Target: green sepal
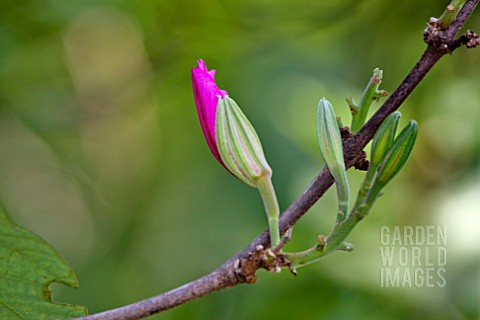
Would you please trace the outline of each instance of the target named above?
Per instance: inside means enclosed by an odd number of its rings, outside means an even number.
[[[265,158],[262,146],[259,138],[254,128],[233,99],[226,95],[224,98],[219,97],[216,115],[216,137],[218,150],[222,160],[227,168],[237,177],[252,187],[256,187],[258,178],[265,176],[271,176],[272,171]]]

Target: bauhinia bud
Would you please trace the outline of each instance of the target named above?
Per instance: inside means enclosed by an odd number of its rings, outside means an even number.
[[[371,150],[371,160],[370,164],[374,169],[378,167],[386,154],[390,148],[394,140],[399,120],[401,116],[400,112],[396,111],[388,116],[383,122],[377,131],[373,139]]]
[[[346,170],[344,160],[342,142],[337,120],[332,106],[330,102],[323,97],[319,102],[317,109],[317,137],[322,157],[336,182],[339,201],[339,209],[337,221],[342,221],[346,216],[348,212],[349,190],[348,182],[346,176]]]
[[[192,82],[195,101],[202,129],[208,144],[215,158],[232,174],[249,185],[257,188],[262,198],[268,219],[271,247],[277,247],[280,242],[280,238],[278,222],[279,210],[278,203],[271,179],[272,171],[265,158],[260,141],[253,127],[237,105],[228,95],[227,91],[219,89],[214,79],[215,70],[208,70],[203,60],[198,60],[197,67],[192,69]]]
[[[252,187],[256,187],[259,178],[265,176],[270,177],[272,172],[265,158],[261,143],[257,134],[253,127],[236,103],[227,94],[223,98],[219,96],[218,101],[216,119],[216,140],[219,153],[224,164],[229,170],[234,175]]]
[[[411,152],[415,142],[418,131],[418,126],[415,120],[411,120],[408,126],[406,126],[394,141],[390,149],[386,155],[379,168],[375,183],[379,185],[383,188],[400,170],[406,162]]]

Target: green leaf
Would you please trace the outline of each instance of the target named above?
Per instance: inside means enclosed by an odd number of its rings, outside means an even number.
[[[83,316],[88,312],[83,306],[56,303],[51,300],[51,291],[48,287],[51,283],[56,282],[78,288],[78,282],[71,268],[46,241],[29,231],[15,224],[9,219],[0,205],[0,319],[5,320],[16,319],[34,320],[41,319],[62,319]]]

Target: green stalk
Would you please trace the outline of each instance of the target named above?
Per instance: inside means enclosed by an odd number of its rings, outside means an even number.
[[[271,248],[274,248],[278,246],[280,242],[280,236],[278,223],[279,215],[279,207],[277,199],[273,185],[271,181],[271,177],[264,175],[257,180],[257,187],[261,195],[266,212],[268,220],[270,237]]]
[[[384,160],[385,156],[393,144],[399,120],[401,113],[397,111],[388,116],[383,122],[377,131],[373,139],[371,150],[371,158],[369,168],[364,180],[361,185],[358,194],[356,202],[354,207],[359,207],[364,201],[368,193],[371,188],[378,168],[382,161]]]
[[[350,244],[345,242],[344,241],[356,225],[360,220],[358,216],[354,215],[349,215],[347,219],[336,224],[334,228],[330,234],[324,241],[320,241],[317,245],[303,252],[289,253],[285,254],[290,263],[290,269],[294,270],[294,269],[313,263],[330,254],[338,250],[347,251],[352,251],[354,247]]]
[[[299,267],[312,263],[337,250],[349,251],[353,250],[352,246],[344,241],[357,224],[369,213],[383,188],[401,169],[404,165],[412,150],[418,130],[416,122],[412,120],[402,131],[397,138],[392,143],[391,139],[395,133],[399,114],[390,116],[389,122],[384,123],[374,139],[376,140],[376,146],[372,152],[377,154],[378,159],[382,159],[380,164],[373,161],[360,188],[356,202],[351,212],[344,221],[338,221],[329,235],[325,238],[319,236],[319,242],[313,247],[305,251],[296,253],[285,253],[286,258],[290,261],[290,269],[294,270]]]
[[[356,201],[354,205],[353,213],[358,208],[359,208],[364,201],[368,194],[370,190],[376,174],[377,167],[370,165],[370,166],[364,179],[359,189]]]
[[[349,208],[349,198],[350,192],[347,178],[346,173],[340,174],[342,175],[335,176],[336,186],[337,188],[338,206],[337,221],[344,221],[348,213]]]
[[[351,130],[353,134],[357,133],[364,124],[370,107],[374,100],[379,98],[379,93],[378,88],[381,82],[383,72],[378,68],[373,69],[373,74],[368,83],[364,91],[361,99],[355,112],[352,112],[352,121]]]
[[[324,241],[321,239],[317,245],[305,251],[296,253],[286,253],[287,259],[291,262],[290,269],[295,269],[315,262],[329,254],[338,250],[345,251],[353,251],[353,246],[345,241],[345,240],[358,223],[366,216],[371,209],[381,190],[381,188],[376,188],[374,185],[374,190],[370,190],[366,195],[361,197],[360,194],[350,215],[344,221],[337,223],[334,228]],[[373,177],[366,179],[371,182]]]
[[[440,25],[444,28],[446,28],[455,20],[458,13],[463,6],[465,4],[466,0],[452,0],[450,4],[448,5],[443,13],[440,17],[438,21]]]

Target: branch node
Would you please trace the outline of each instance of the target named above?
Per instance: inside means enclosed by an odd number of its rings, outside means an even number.
[[[450,44],[446,35],[444,26],[443,26],[438,18],[431,17],[428,23],[426,28],[423,33],[424,41],[429,45],[434,47],[443,53],[451,53],[454,49],[450,49]]]
[[[290,263],[285,254],[279,250],[267,248],[266,250],[262,245],[256,247],[256,250],[251,253],[246,259],[239,259],[234,262],[233,271],[238,283],[255,284],[257,278],[255,274],[258,269],[262,268],[270,272],[278,273],[282,270],[280,269],[286,267],[294,274],[296,273],[290,267]]]
[[[234,266],[234,274],[238,282],[239,283],[243,283],[252,284],[256,283],[256,277],[255,273],[258,268],[258,263],[257,265],[256,259],[251,259],[251,257],[247,259],[240,259],[235,261]],[[254,253],[259,252],[258,250]]]
[[[355,169],[363,171],[367,171],[369,167],[369,162],[366,158],[366,152],[362,150],[358,155],[357,159],[353,165]],[[353,136],[349,128],[350,127],[345,126],[340,128],[340,132],[343,143],[345,144],[347,140],[353,137]],[[350,159],[344,159],[347,161]]]
[[[478,35],[472,30],[468,30],[462,35],[456,39],[451,39],[447,36],[445,27],[442,25],[440,20],[432,17],[428,22],[427,27],[424,31],[424,40],[427,44],[432,46],[443,53],[451,54],[454,50],[463,45],[464,45],[468,48],[474,48],[480,45],[480,39]]]

